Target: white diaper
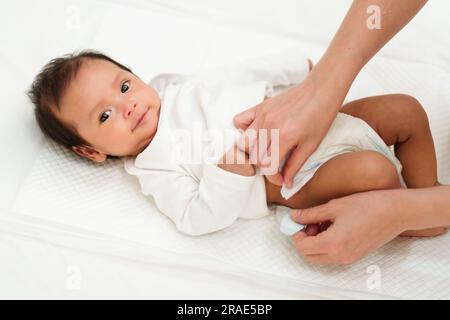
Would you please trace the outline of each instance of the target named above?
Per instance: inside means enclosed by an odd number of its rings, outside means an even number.
[[[402,167],[401,162],[396,158],[392,149],[386,145],[379,135],[364,121],[358,118],[339,112],[327,134],[318,148],[307,160],[295,177],[291,189],[283,185],[281,191],[283,198],[288,199],[301,189],[313,176],[318,169],[328,160],[340,154],[366,150],[371,150],[379,152],[386,156],[392,162],[396,168],[400,178],[402,186],[406,187],[403,179],[401,175]]]

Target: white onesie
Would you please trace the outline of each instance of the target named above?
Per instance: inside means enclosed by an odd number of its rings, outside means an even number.
[[[136,157],[126,157],[123,162],[128,173],[137,176],[144,194],[153,196],[158,209],[170,218],[181,232],[191,235],[200,235],[220,230],[229,226],[239,218],[253,219],[263,217],[274,211],[267,206],[264,178],[262,175],[242,176],[221,169],[216,164],[223,154],[235,144],[240,134],[233,124],[234,115],[262,102],[266,96],[272,96],[275,86],[287,86],[299,83],[303,80],[309,71],[308,61],[301,51],[292,49],[277,55],[249,60],[237,65],[213,69],[191,76],[161,75],[153,79],[149,84],[159,92],[161,100],[161,108],[157,131],[151,143]],[[287,199],[301,188],[324,162],[337,154],[364,149],[369,149],[384,152],[401,171],[401,166],[390,150],[364,121],[340,113],[324,141],[296,176],[293,187],[289,190],[283,186],[282,195]]]

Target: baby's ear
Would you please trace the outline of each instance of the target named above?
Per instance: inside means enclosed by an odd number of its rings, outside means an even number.
[[[72,150],[77,154],[88,159],[99,163],[103,162],[107,159],[107,155],[94,149],[90,147],[84,146],[72,146]]]

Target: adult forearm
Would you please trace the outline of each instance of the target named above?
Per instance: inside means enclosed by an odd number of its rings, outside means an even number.
[[[425,4],[427,0],[355,0],[352,5],[328,48],[313,70],[311,76],[316,78],[320,81],[324,81],[335,87],[334,92],[344,98],[357,75],[367,62],[396,34],[410,21]]]
[[[328,49],[324,57],[332,57],[337,56],[348,57],[354,60],[354,64],[360,69],[396,34],[412,19],[425,4],[427,0],[355,0],[349,10]]]
[[[394,194],[396,205],[396,211],[400,218],[400,221],[403,231],[408,230],[416,230],[435,227],[446,226],[450,226],[450,185],[429,188],[401,190]]]

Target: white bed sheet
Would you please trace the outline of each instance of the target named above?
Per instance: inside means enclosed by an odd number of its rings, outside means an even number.
[[[189,73],[209,66],[237,61],[252,56],[270,53],[300,42],[315,61],[320,56],[346,10],[349,2],[285,1],[281,3],[195,1],[185,8],[183,2],[173,0],[160,4],[156,1],[134,1],[126,7],[106,2],[48,3],[35,8],[34,12],[50,15],[49,22],[31,31],[20,27],[19,37],[1,33],[5,46],[0,52],[8,81],[1,84],[10,90],[0,93],[3,101],[11,101],[15,110],[2,119],[2,143],[9,156],[2,158],[2,175],[5,179],[1,186],[0,249],[2,264],[0,297],[140,297],[163,298],[210,297],[223,298],[450,298],[450,252],[446,251],[450,236],[421,240],[398,239],[355,265],[348,267],[308,267],[295,253],[287,238],[277,232],[275,222],[272,217],[255,221],[241,221],[220,233],[198,238],[190,238],[177,233],[171,223],[154,209],[151,200],[141,196],[136,181],[125,174],[118,160],[99,167],[79,160],[41,137],[30,115],[30,105],[22,94],[36,72],[49,58],[76,48],[88,46],[103,50],[129,65],[146,81],[156,73],[169,71]],[[401,92],[414,94],[427,108],[437,148],[440,181],[450,183],[450,64],[444,12],[447,6],[442,3],[428,6],[405,31],[364,69],[347,99],[382,93]],[[81,290],[67,289],[68,268],[78,266],[83,273]],[[380,290],[369,290],[367,268],[374,265],[380,267],[382,281]],[[24,13],[29,27],[37,19]],[[12,4],[10,10],[20,11],[20,4]],[[54,28],[57,22],[65,26],[62,31]],[[57,44],[51,41],[51,37],[65,40]],[[319,29],[315,20],[318,15],[322,17]],[[3,23],[14,23],[7,15]],[[40,31],[43,37],[34,38]]]

